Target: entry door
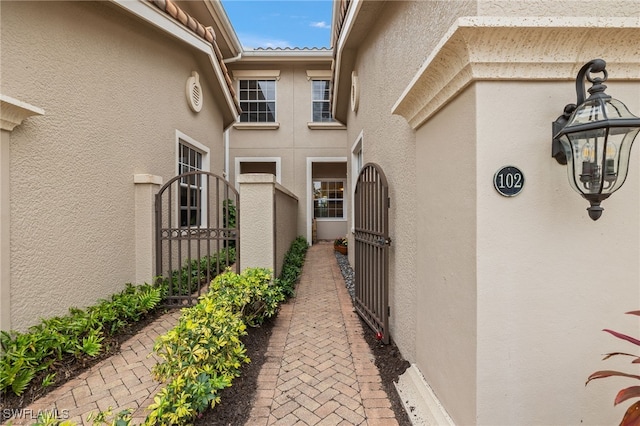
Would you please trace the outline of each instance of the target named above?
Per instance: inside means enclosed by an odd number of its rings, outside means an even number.
[[[391,241],[388,232],[388,215],[390,203],[387,181],[383,171],[377,164],[367,163],[360,172],[356,185],[354,202],[355,216],[355,304],[357,312],[374,331],[381,334],[382,340],[386,345],[390,340],[388,322],[389,315],[388,294],[389,248]]]

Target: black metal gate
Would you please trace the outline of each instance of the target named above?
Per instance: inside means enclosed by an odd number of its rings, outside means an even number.
[[[239,273],[239,194],[228,181],[212,173],[201,171],[194,171],[174,177],[157,192],[155,204],[156,236],[156,276],[168,284],[167,306],[181,306],[194,304],[214,277],[233,264]]]
[[[389,343],[388,319],[389,315],[388,294],[388,274],[389,246],[391,242],[388,233],[388,212],[390,203],[387,180],[381,168],[377,164],[369,163],[364,166],[359,175],[356,186],[354,203],[355,219],[355,306],[358,313],[371,328],[382,335],[382,340],[385,344]]]

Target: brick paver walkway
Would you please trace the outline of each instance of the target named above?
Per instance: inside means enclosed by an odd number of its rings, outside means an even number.
[[[258,381],[258,389],[247,425],[397,425],[388,397],[382,387],[379,374],[369,347],[364,339],[361,324],[355,312],[333,253],[332,243],[321,243],[310,247],[294,300],[283,306],[277,318],[267,351],[267,361],[263,364]]]
[[[246,424],[251,426],[276,425],[397,425],[390,403],[380,381],[380,377],[369,348],[363,337],[361,324],[353,308],[330,243],[321,243],[310,247],[295,298],[283,305],[275,323],[267,351],[267,360],[261,368],[256,395],[250,406],[250,418]],[[89,413],[113,407],[114,413],[126,408],[134,408],[134,424],[143,423],[147,408],[161,385],[153,380],[150,371],[156,361],[156,357],[150,356],[155,339],[175,325],[180,313],[175,311],[160,318],[124,344],[120,353],[98,364],[41,399],[23,411],[23,417],[13,420],[13,425],[27,425],[33,423],[31,416],[37,414],[38,410],[56,410],[61,417],[68,417],[79,424],[91,424],[84,421]]]

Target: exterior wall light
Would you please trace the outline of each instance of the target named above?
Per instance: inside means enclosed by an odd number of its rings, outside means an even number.
[[[603,84],[607,79],[606,62],[601,59],[594,59],[583,66],[578,73],[576,80],[577,106],[573,104],[565,105],[564,112],[553,124],[552,156],[561,164],[567,164],[569,182],[573,189],[591,203],[587,210],[590,217],[595,221],[602,215],[603,208],[599,204],[622,186],[627,176],[631,148],[634,140],[640,131],[640,119],[632,114],[624,104],[608,95],[604,92],[607,86]],[[590,96],[585,101],[585,78],[593,85],[588,90]],[[603,73],[602,77],[592,77],[591,73]]]

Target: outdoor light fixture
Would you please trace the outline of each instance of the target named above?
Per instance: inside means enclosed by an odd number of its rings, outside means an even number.
[[[602,214],[601,202],[622,186],[627,176],[630,153],[633,141],[640,131],[640,119],[632,114],[624,104],[608,95],[604,92],[607,86],[603,84],[607,79],[606,62],[601,59],[593,59],[581,68],[576,79],[577,105],[569,104],[564,108],[564,112],[553,124],[552,156],[561,164],[567,164],[569,182],[574,189],[591,203],[587,213],[595,222]],[[590,96],[585,101],[585,78],[593,85],[588,90]],[[590,73],[602,73],[602,77],[593,77]]]

